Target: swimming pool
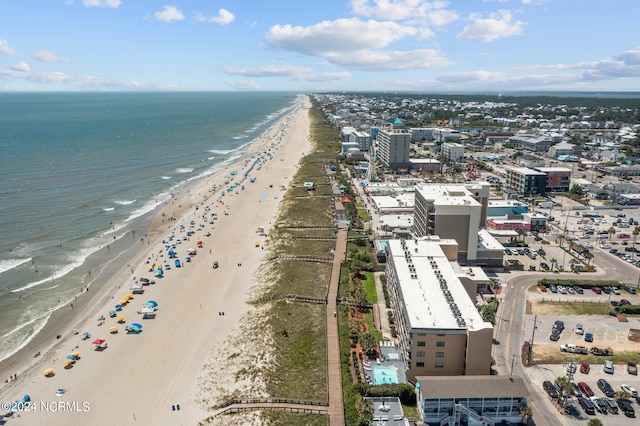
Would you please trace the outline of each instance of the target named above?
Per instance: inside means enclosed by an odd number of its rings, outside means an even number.
[[[392,366],[382,366],[376,365],[372,366],[373,370],[373,385],[392,384],[398,384],[398,378],[397,369]]]

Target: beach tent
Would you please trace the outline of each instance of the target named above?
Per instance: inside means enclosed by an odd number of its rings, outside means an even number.
[[[110,310],[109,312],[109,316],[113,318],[114,317],[116,317],[116,311],[114,310]]]
[[[104,343],[106,341],[102,339],[97,339],[92,342],[93,345],[100,345]]]
[[[49,368],[44,371],[45,376],[50,377],[54,375],[54,370],[53,368]]]
[[[115,310],[118,311],[122,310],[122,304],[116,304],[115,306]]]
[[[159,278],[163,277],[163,271],[161,269],[157,269],[159,270],[156,270],[155,277]]]
[[[144,328],[143,327],[141,324],[137,323],[131,323],[130,325],[133,327],[140,329]]]
[[[71,354],[77,359],[79,359],[80,355],[80,353],[76,351]]]
[[[153,313],[155,310],[155,308],[150,306],[144,306],[140,312],[143,314],[148,313]]]
[[[181,267],[181,263],[179,259],[176,259],[174,263],[177,268]]]
[[[69,355],[65,358],[68,360],[74,361],[76,358],[76,357],[70,354],[71,355]]]

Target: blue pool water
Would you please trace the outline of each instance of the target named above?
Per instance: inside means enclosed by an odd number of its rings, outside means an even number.
[[[388,366],[372,366],[373,370],[373,385],[392,384],[398,384],[398,377],[396,369],[392,367]]]

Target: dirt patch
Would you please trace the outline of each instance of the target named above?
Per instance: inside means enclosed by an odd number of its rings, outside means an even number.
[[[532,304],[528,299],[525,306],[526,314],[529,315],[533,314]]]

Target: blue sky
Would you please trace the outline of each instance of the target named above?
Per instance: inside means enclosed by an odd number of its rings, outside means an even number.
[[[640,0],[460,0],[446,1],[398,0],[0,0],[0,91],[277,90],[310,91],[422,91],[435,93],[456,92],[543,90],[640,91],[640,33],[636,30],[640,13]]]

